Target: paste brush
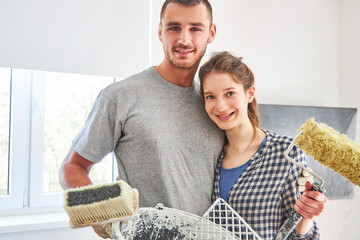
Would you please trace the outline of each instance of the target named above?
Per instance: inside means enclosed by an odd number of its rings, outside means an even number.
[[[84,186],[84,187],[69,189],[64,192],[64,196],[65,200],[64,207],[70,219],[70,227],[75,228],[98,225],[102,225],[117,221],[123,221],[134,217],[138,212],[139,207],[138,194],[137,190],[132,188],[124,181],[121,180],[116,182],[104,184]]]

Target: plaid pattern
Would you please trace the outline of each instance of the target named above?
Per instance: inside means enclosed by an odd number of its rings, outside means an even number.
[[[251,163],[233,186],[229,194],[227,201],[250,226],[265,240],[269,239],[274,239],[279,229],[287,218],[297,199],[300,194],[296,189],[296,180],[301,173],[301,169],[284,158],[284,152],[291,143],[292,138],[285,136],[281,136],[266,130],[267,140],[264,146],[250,159]],[[288,239],[309,239],[307,240],[319,239],[318,229],[314,221],[313,228],[305,235],[298,235],[295,231],[290,235]],[[290,152],[289,156],[306,167],[307,165],[306,156],[304,152],[295,146]],[[223,158],[223,154],[219,159],[216,169],[214,182],[213,201],[219,197],[219,171]]]

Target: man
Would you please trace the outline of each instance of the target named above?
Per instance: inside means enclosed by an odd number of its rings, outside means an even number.
[[[193,80],[208,43],[214,40],[216,33],[216,28],[212,21],[212,10],[208,0],[166,0],[162,7],[158,35],[164,50],[164,58],[160,65],[148,69],[127,79],[110,85],[100,93],[83,128],[73,141],[73,145],[61,166],[60,173],[61,186],[65,189],[92,184],[89,175],[91,167],[109,153],[114,151],[118,165],[119,179],[123,179],[139,191],[140,207],[153,207],[158,203],[162,203],[166,206],[190,212],[201,216],[210,206],[215,164],[223,146],[224,134],[206,115],[201,97],[196,91]]]

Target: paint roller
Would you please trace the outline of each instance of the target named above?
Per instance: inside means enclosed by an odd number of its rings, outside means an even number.
[[[334,129],[323,123],[319,123],[314,120],[314,118],[309,118],[306,123],[300,127],[296,136],[285,152],[285,158],[302,169],[307,172],[319,181],[319,183],[315,182],[311,190],[326,192],[323,186],[324,181],[320,176],[306,168],[297,162],[288,155],[295,144],[307,154],[313,156],[318,162],[340,174],[354,184],[360,186],[360,145],[351,140],[345,135],[338,132]],[[303,217],[292,208],[292,212],[287,220],[283,224],[275,238],[275,240],[283,240],[287,238]]]

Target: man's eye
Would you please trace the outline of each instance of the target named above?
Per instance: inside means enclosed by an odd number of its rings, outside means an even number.
[[[202,31],[202,29],[197,27],[194,27],[190,29],[193,31]]]
[[[173,26],[174,27],[169,27],[168,30],[173,31],[178,31],[181,29],[179,27]]]

